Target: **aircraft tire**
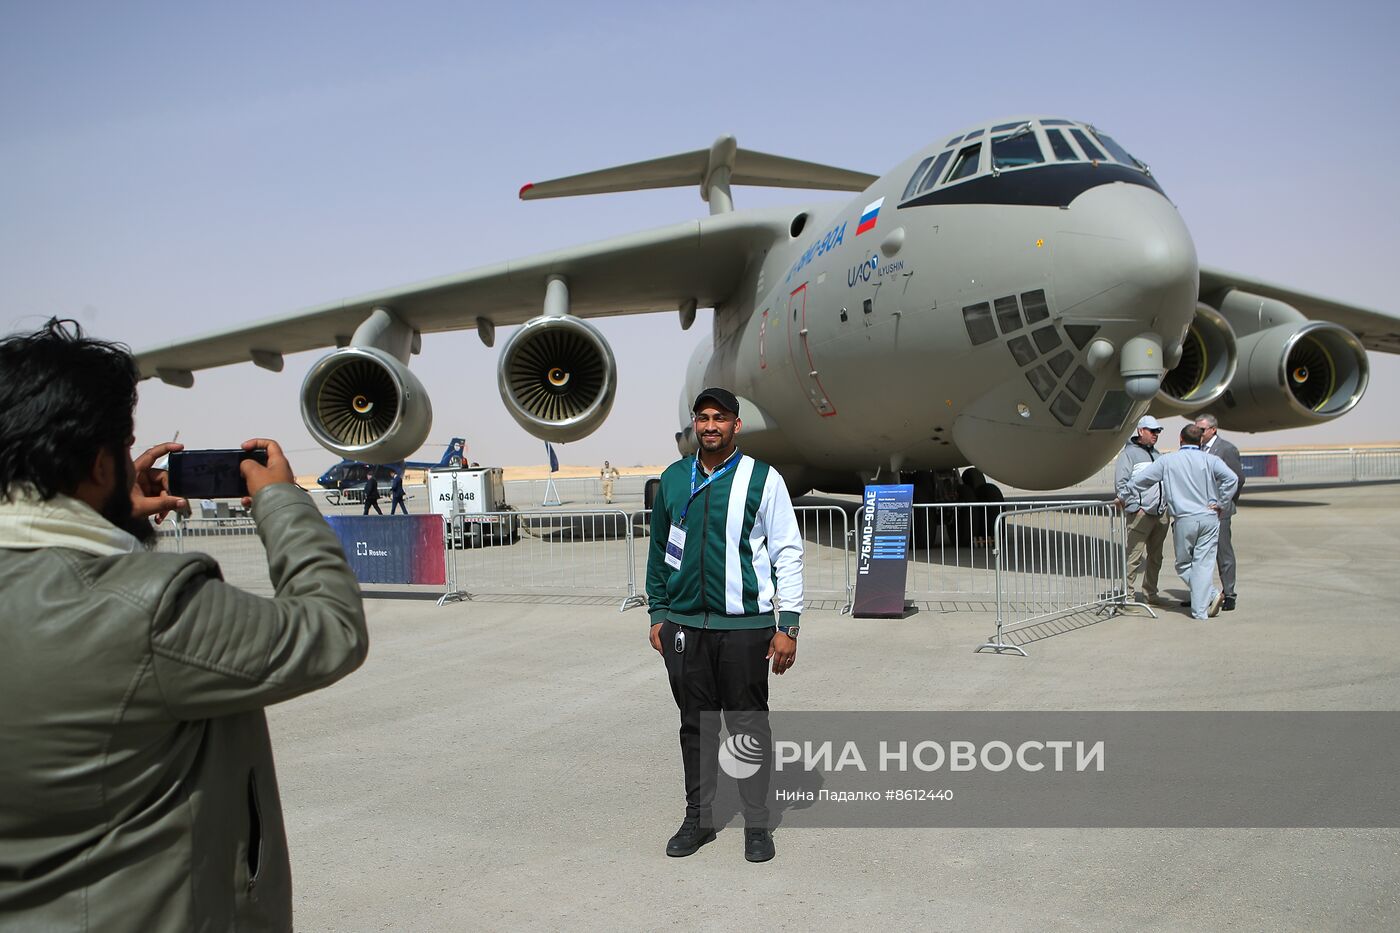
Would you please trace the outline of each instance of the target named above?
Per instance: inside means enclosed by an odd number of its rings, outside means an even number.
[[[944,540],[957,548],[973,542],[972,523],[977,509],[959,507],[964,503],[969,505],[977,501],[976,490],[964,483],[959,483],[957,487],[957,505],[946,505],[943,510],[943,530]]]
[[[493,542],[499,545],[512,544],[517,543],[519,536],[519,517],[509,514],[502,514],[492,534]],[[506,506],[505,511],[514,511],[510,507]]]

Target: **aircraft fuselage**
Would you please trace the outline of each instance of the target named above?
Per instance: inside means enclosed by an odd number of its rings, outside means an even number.
[[[1117,356],[1136,337],[1169,370],[1194,312],[1198,285],[1194,245],[1175,208],[1141,166],[1099,159],[1064,144],[1070,125],[1064,120],[1052,151],[1047,124],[1033,119],[1020,121],[1019,149],[1034,135],[1044,162],[997,169],[991,157],[1010,129],[959,135],[955,142],[918,153],[851,201],[775,212],[773,222],[795,231],[752,267],[737,296],[715,309],[714,334],[691,358],[681,412],[704,384],[727,384],[747,403],[740,443],[747,452],[784,467],[794,485],[829,488],[878,470],[944,470],[973,463],[997,479],[1024,488],[1054,488],[1081,480],[1108,460],[1152,395],[1130,389]],[[918,190],[931,165],[944,176]],[[967,175],[949,183],[961,160]],[[1075,156],[1056,161],[1055,150]]]

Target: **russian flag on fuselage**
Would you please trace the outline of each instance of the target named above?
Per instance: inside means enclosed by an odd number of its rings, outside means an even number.
[[[884,200],[883,196],[867,206],[861,214],[855,235],[859,235],[872,229],[876,226],[878,215]]]

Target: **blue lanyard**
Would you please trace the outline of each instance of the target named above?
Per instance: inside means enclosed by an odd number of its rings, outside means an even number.
[[[697,453],[692,461],[690,497],[682,510],[679,521],[679,526],[684,527],[686,515],[691,504],[699,493],[717,480],[725,473],[734,466],[740,455],[737,448],[727,461],[709,475],[704,482],[697,488],[696,483],[698,476],[698,469],[699,456]]]

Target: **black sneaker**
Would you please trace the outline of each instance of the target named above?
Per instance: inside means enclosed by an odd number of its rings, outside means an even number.
[[[1187,600],[1179,602],[1179,606],[1183,608],[1189,608],[1193,605],[1190,600]]]
[[[775,854],[775,850],[770,831],[763,828],[750,828],[745,830],[745,848],[744,852],[746,860],[750,862],[765,862],[772,859]]]
[[[1234,611],[1236,607],[1236,596],[1232,595],[1228,595],[1224,597],[1222,608],[1223,611]]]
[[[666,848],[666,855],[672,857],[686,857],[696,852],[700,847],[716,838],[715,830],[709,826],[702,826],[699,816],[687,816],[678,830],[668,841]]]

